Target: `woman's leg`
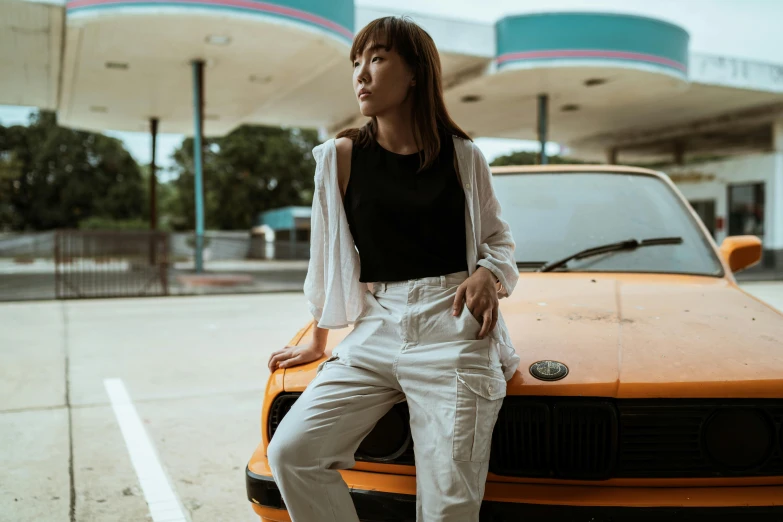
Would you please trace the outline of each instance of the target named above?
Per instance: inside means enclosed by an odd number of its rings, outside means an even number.
[[[388,379],[379,373],[345,364],[339,359],[327,362],[283,419],[270,442],[267,452],[270,466],[287,508],[294,522],[359,522],[347,487],[337,470],[349,468],[355,464],[354,454],[361,442],[374,426],[403,395],[398,389],[390,388]]]
[[[417,521],[422,522],[478,522],[488,468],[492,432],[506,391],[506,385],[497,355],[491,348],[490,338],[476,340],[480,326],[465,306],[457,318],[450,314],[457,287],[440,288],[424,286],[417,292],[414,312],[415,322],[410,326],[417,342],[406,346],[398,361],[397,372],[400,385],[407,398],[414,444],[417,481]]]
[[[487,383],[494,387],[505,386],[502,376],[490,371],[469,374],[468,381],[472,386],[466,386],[452,369],[450,376],[446,371],[438,376],[414,381],[416,377],[409,374],[404,382],[410,415],[411,432],[414,443],[417,484],[417,522],[478,522],[481,503],[484,495],[492,433],[502,401],[501,397],[477,394],[470,388],[487,387]]]

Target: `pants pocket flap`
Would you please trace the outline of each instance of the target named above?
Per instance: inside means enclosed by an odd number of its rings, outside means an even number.
[[[506,381],[489,370],[487,371],[492,373],[477,373],[477,370],[465,370],[457,369],[456,372],[458,380],[474,393],[488,400],[497,400],[506,396]]]

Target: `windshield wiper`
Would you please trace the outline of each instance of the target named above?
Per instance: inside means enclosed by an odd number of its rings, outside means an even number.
[[[605,253],[626,250],[633,250],[642,247],[661,245],[681,244],[683,241],[682,237],[662,237],[660,238],[652,238],[641,240],[631,239],[586,249],[559,260],[546,263],[537,271],[541,272],[548,272],[560,267],[575,259],[581,259],[591,257]]]
[[[547,263],[543,261],[516,261],[517,268],[533,268],[537,269],[545,265]]]

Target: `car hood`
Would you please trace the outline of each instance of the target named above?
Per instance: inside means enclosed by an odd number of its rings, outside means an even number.
[[[501,300],[502,312],[521,362],[517,372],[508,384],[508,393],[522,395],[554,395],[652,398],[657,397],[783,397],[783,315],[740,289],[726,279],[692,276],[622,275],[558,273],[554,274],[523,274],[510,298]],[[545,382],[534,378],[529,371],[530,365],[541,360],[556,360],[568,366],[570,372],[561,381]]]
[[[783,398],[783,315],[722,278],[647,274],[560,273],[523,273],[512,295],[500,301],[500,307],[514,346],[521,361],[516,373],[508,383],[508,395],[595,396],[625,398]],[[561,381],[547,382],[534,378],[529,371],[530,365],[541,360],[555,360],[568,365],[569,373]],[[287,369],[283,377],[285,391],[302,391],[315,375],[316,362]],[[352,329],[330,330],[327,347],[328,354]],[[310,327],[297,342],[309,342],[313,333]]]

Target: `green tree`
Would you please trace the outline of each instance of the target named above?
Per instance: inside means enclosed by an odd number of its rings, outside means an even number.
[[[510,154],[496,158],[490,165],[494,166],[521,165],[534,165],[538,163],[538,152],[518,151]],[[674,165],[672,161],[658,161],[656,162],[643,163],[637,162],[623,162],[622,165],[634,166],[656,170]],[[549,164],[595,164],[601,162],[591,162],[583,161],[572,158],[555,155],[548,158]],[[689,165],[724,159],[727,156],[698,156],[688,158],[684,164]]]
[[[167,179],[165,168],[158,167],[157,172],[157,183],[156,194],[158,230],[165,231],[170,231],[177,228],[172,225],[180,222],[185,222],[179,216],[179,202],[178,189],[174,180]],[[140,166],[143,190],[145,223],[143,228],[149,228],[149,215],[150,193],[150,164],[144,164]]]
[[[538,164],[538,152],[522,151],[518,151],[507,155],[498,157],[493,160],[491,164],[493,166],[505,166],[528,165],[534,165]],[[585,162],[571,158],[563,157],[558,155],[548,156],[548,164],[583,164]]]
[[[317,132],[308,130],[242,125],[224,137],[205,140],[203,167],[205,198],[205,219],[207,228],[230,230],[247,229],[254,224],[259,213],[266,210],[293,205],[311,205],[315,164],[311,149],[318,144]],[[193,142],[189,137],[174,153],[175,164],[174,170],[177,202],[172,209],[179,219],[171,223],[174,229],[193,229],[195,221]]]
[[[42,111],[32,116],[29,126],[0,127],[0,228],[15,230],[46,230],[65,227],[76,228],[82,220],[96,217],[113,220],[131,220],[145,217],[145,205],[141,174],[137,164],[117,139],[94,133],[73,130],[58,126],[54,113]]]

